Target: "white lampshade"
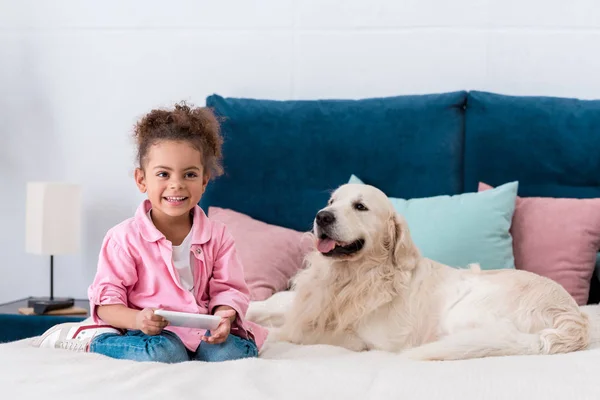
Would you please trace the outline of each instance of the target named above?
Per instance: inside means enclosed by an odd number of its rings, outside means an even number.
[[[70,254],[78,251],[80,245],[81,217],[81,190],[80,185],[64,183],[38,182],[28,182],[27,187],[26,218],[26,251],[33,254],[48,255]]]

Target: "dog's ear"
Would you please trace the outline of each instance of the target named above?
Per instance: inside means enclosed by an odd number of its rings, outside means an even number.
[[[419,251],[412,240],[407,223],[403,217],[395,213],[394,212],[389,221],[389,249],[393,264],[404,270],[412,270],[416,265],[420,257]]]

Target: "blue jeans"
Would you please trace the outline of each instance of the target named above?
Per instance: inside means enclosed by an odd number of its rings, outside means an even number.
[[[102,354],[113,358],[140,361],[152,361],[168,363],[175,363],[193,360],[215,362],[253,357],[257,357],[258,353],[257,346],[253,341],[244,339],[230,334],[224,343],[218,344],[210,344],[202,341],[195,352],[188,350],[180,339],[175,333],[165,330],[157,335],[147,335],[139,330],[129,330],[123,335],[111,333],[102,334],[93,339],[89,347],[90,352]]]

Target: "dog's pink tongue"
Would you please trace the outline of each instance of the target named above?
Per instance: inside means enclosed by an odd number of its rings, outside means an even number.
[[[332,250],[335,246],[335,241],[329,238],[325,238],[327,239],[320,239],[318,242],[317,247],[319,252],[323,253],[327,253]]]

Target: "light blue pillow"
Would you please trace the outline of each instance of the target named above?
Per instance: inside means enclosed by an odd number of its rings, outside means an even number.
[[[514,269],[514,257],[510,230],[517,196],[518,182],[514,181],[486,191],[449,196],[445,195],[426,198],[417,198],[409,200],[389,197],[396,210],[407,220],[413,240],[423,256],[454,267],[464,268],[470,263],[479,263],[482,269]],[[357,177],[352,174],[349,183],[364,183]]]

